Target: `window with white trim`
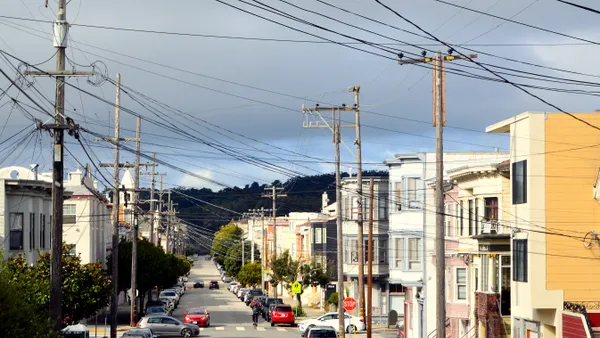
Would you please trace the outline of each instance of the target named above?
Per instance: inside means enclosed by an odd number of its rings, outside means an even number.
[[[418,271],[422,269],[421,259],[422,257],[421,251],[422,251],[422,238],[408,238],[408,270],[414,271]]]
[[[77,209],[75,204],[64,204],[63,209],[63,224],[76,224],[76,213]]]
[[[383,196],[381,197],[379,197],[377,201],[378,205],[378,211],[379,209],[378,216],[378,220],[387,220],[388,218],[387,205],[387,198]]]
[[[467,272],[466,268],[460,267],[456,269],[456,300],[462,301],[467,299]]]
[[[11,250],[23,250],[23,233],[24,213],[9,213],[9,248]]]
[[[396,238],[395,241],[395,249],[394,253],[395,261],[395,267],[398,268],[404,268],[403,264],[404,250],[404,244],[405,238]]]

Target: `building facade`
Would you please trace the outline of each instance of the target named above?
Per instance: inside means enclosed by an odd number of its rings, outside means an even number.
[[[600,112],[574,114],[526,112],[488,127],[487,132],[509,134],[511,142],[510,151],[511,196],[510,203],[506,209],[510,212],[512,265],[511,286],[511,304],[512,338],[541,337],[547,338],[562,337],[593,337],[592,328],[600,326],[597,310],[600,304],[600,286],[596,281],[600,262],[597,258],[600,253],[600,247],[594,239],[595,232],[600,226],[600,206],[595,198],[594,185],[597,181],[600,164],[600,149],[596,148],[600,141],[600,132],[591,126],[600,125]]]

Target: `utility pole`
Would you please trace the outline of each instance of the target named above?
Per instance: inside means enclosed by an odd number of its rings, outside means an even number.
[[[138,241],[139,221],[138,217],[139,215],[138,211],[139,195],[140,165],[141,143],[141,117],[138,116],[136,120],[136,160],[135,164],[134,187],[133,211],[134,213],[132,237],[132,258],[131,269],[132,267],[131,276],[131,295],[130,326],[135,327],[137,323],[136,317],[137,305],[137,273],[138,251]]]
[[[172,204],[171,195],[171,191],[170,189],[167,193],[168,196],[167,205],[168,210],[167,215],[167,227],[166,246],[166,250],[167,252],[171,252],[172,244],[172,240],[171,235],[172,237],[172,231],[171,227],[172,227],[171,221]]]
[[[266,187],[265,189],[266,191],[271,190],[271,195],[267,194],[263,194],[262,197],[268,197],[272,198],[272,206],[273,228],[273,258],[277,260],[277,223],[276,219],[277,211],[277,197],[287,197],[287,194],[280,192],[285,189],[282,187],[277,187],[273,186],[271,187]],[[277,299],[277,286],[274,289],[274,295]]]
[[[150,211],[151,215],[150,222],[150,243],[155,244],[154,230],[155,214],[155,205],[154,201],[155,191],[155,181],[156,159],[156,155],[157,154],[153,153],[152,158],[152,163],[151,182],[150,205]]]
[[[363,201],[365,201],[362,191],[363,184],[362,179],[362,169],[361,136],[359,98],[360,86],[354,86],[350,88],[354,95],[354,103],[356,126],[356,138],[355,142],[356,150],[357,172],[357,187],[356,191],[358,196],[358,202],[357,229],[359,263],[358,279],[359,299],[359,318],[364,320],[365,312],[364,273],[364,257],[363,218],[364,207],[363,206]]]
[[[57,19],[53,24],[53,45],[56,49],[56,71],[26,71],[23,75],[40,76],[50,76],[56,78],[56,87],[54,113],[54,123],[50,126],[42,126],[42,129],[51,129],[53,133],[53,153],[52,216],[51,226],[50,277],[50,318],[52,328],[58,332],[62,327],[62,255],[63,233],[64,171],[64,129],[73,129],[74,125],[72,120],[66,121],[73,125],[69,128],[65,123],[64,105],[65,101],[65,76],[92,76],[95,72],[66,71],[65,66],[69,24],[66,20],[67,0],[58,0],[58,8]]]
[[[160,177],[159,190],[159,212],[158,212],[160,224],[162,224],[163,220],[163,210],[164,206],[163,197],[164,192],[163,191],[163,176],[166,176],[166,173],[157,175]],[[156,237],[156,243],[154,243],[158,246],[161,246],[161,238],[160,229],[161,231],[160,226],[155,229]]]
[[[113,226],[111,260],[112,270],[111,278],[113,289],[110,305],[110,338],[117,338],[117,318],[118,296],[119,291],[118,284],[118,257],[119,235],[119,211],[120,207],[119,200],[119,151],[120,129],[120,73],[118,73],[116,79],[115,121],[114,130],[114,169],[113,210]]]
[[[372,280],[373,258],[373,230],[374,208],[374,179],[372,176],[370,179],[370,200],[369,217],[368,240],[368,257],[367,296],[367,321],[366,319],[367,327],[367,338],[372,338]]]
[[[340,107],[321,107],[318,105],[314,108],[308,108],[302,107],[302,110],[305,115],[304,128],[327,128],[333,131],[333,142],[335,145],[336,198],[336,205],[337,211],[336,215],[337,233],[337,272],[338,312],[339,322],[338,337],[345,338],[345,333],[344,310],[343,305],[344,295],[343,252],[342,203],[341,180],[340,150],[341,136],[341,128],[356,128],[357,124],[345,125],[341,125],[341,115],[342,111],[348,111],[357,110],[358,104],[353,108],[349,108],[344,104]],[[332,114],[332,126],[327,121],[320,113],[322,111],[330,111]],[[311,118],[316,116],[320,119],[312,122]],[[364,264],[364,256],[358,260]],[[358,103],[357,96],[355,96],[356,103]],[[359,186],[362,186],[362,182],[359,182]],[[359,209],[359,215],[363,212]],[[359,201],[362,197],[363,196],[359,196]]]
[[[249,212],[251,212],[252,218],[252,228],[251,230],[249,225],[248,227],[249,231],[251,231],[250,235],[251,245],[251,262],[254,263],[254,253],[255,249],[254,236],[254,231],[255,219],[257,210],[255,209],[249,209]]]
[[[445,80],[444,61],[450,61],[477,58],[477,54],[471,54],[467,56],[455,56],[451,55],[454,50],[450,49],[445,57],[439,52],[432,58],[425,57],[421,59],[399,60],[399,64],[432,63],[433,93],[433,125],[436,129],[436,181],[435,190],[436,218],[436,246],[435,244],[436,263],[436,337],[446,337],[446,279],[445,272],[446,268],[445,263],[445,210],[444,199],[445,195],[444,188],[443,141],[443,127],[446,123],[445,98]],[[425,287],[425,298],[429,296]],[[422,280],[427,280],[426,275]],[[426,329],[426,324],[422,326]],[[425,256],[422,260],[426,260]]]

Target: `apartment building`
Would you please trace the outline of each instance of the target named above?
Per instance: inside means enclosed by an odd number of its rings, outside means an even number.
[[[358,182],[356,176],[342,178],[342,209],[344,252],[343,269],[347,287],[350,295],[356,299],[359,298],[358,278],[359,268],[359,262],[362,258],[364,264],[365,290],[367,286],[368,243],[369,211],[371,206],[370,195],[370,177],[363,177],[362,182],[363,197],[357,195]],[[374,181],[373,212],[373,253],[372,272],[373,316],[388,316],[388,305],[389,249],[388,193],[389,183],[387,177],[373,177]],[[362,213],[364,221],[363,226],[363,233],[364,257],[359,257],[358,250],[358,226],[357,221],[359,213]],[[362,210],[359,210],[359,199],[362,199]],[[359,316],[358,307],[355,311],[355,315]]]
[[[599,327],[600,286],[597,282],[597,272],[600,267],[600,247],[593,238],[600,227],[598,195],[599,183],[598,176],[600,165],[600,133],[594,126],[600,126],[600,112],[566,114],[560,113],[526,112],[487,127],[487,132],[508,134],[510,138],[511,199],[505,210],[510,212],[512,265],[511,288],[511,304],[512,338],[594,337],[594,328]]]
[[[394,159],[384,162],[389,168],[389,240],[390,244],[389,287],[389,310],[397,312],[400,317],[404,317],[406,338],[426,337],[433,334],[435,327],[435,271],[434,259],[432,254],[435,250],[435,200],[434,191],[427,183],[436,177],[435,153],[410,153],[408,154],[397,154]],[[508,153],[494,152],[444,153],[445,177],[448,170],[467,165],[475,165],[493,162],[499,163],[507,158]]]

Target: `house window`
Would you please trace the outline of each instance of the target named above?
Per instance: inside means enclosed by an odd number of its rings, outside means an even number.
[[[357,219],[358,211],[358,198],[356,197],[352,197],[351,200],[351,215],[350,219],[355,220]]]
[[[359,262],[358,249],[358,241],[356,240],[351,240],[351,262],[352,264],[356,264]]]
[[[403,264],[404,246],[404,238],[398,238],[396,239],[395,240],[395,250],[394,254],[395,260],[395,267],[397,268],[401,268],[403,267],[402,262]]]
[[[44,214],[40,214],[40,227],[39,242],[39,246],[41,249],[45,249],[45,244],[46,224],[46,218]]]
[[[36,230],[35,223],[36,217],[35,213],[31,213],[29,214],[30,218],[29,239],[29,246],[30,250],[36,249],[35,248],[35,234]]]
[[[527,257],[528,251],[528,246],[527,239],[514,239],[513,242],[513,250],[512,254],[513,260],[513,281],[524,282],[528,281],[527,269],[528,271],[528,261]]]
[[[479,199],[475,199],[474,201],[475,207],[474,226],[474,233],[475,235],[479,234],[479,221],[480,223],[479,216]]]
[[[408,270],[421,270],[421,258],[422,240],[419,238],[408,238],[408,251],[409,249],[408,256],[409,257],[408,264]]]
[[[418,179],[416,178],[406,178],[406,194],[405,198],[407,205],[408,203],[408,208],[413,209],[418,209],[419,207],[417,196],[418,196],[417,191],[417,183]]]
[[[388,241],[386,240],[378,240],[378,256],[379,264],[388,264],[387,259]]]
[[[364,251],[364,262],[367,263],[368,263],[368,240],[364,240],[363,253]],[[374,262],[376,261],[375,254],[376,247],[377,241],[375,240],[373,240],[373,247],[374,251],[372,257],[372,261]]]
[[[493,197],[489,198],[485,198],[484,201],[485,207],[484,214],[484,218],[488,221],[493,220],[497,220],[498,218],[498,198],[496,197]]]
[[[467,298],[467,275],[466,268],[456,268],[456,299],[459,300],[466,300]]]
[[[455,236],[459,236],[462,234],[459,232],[463,230],[458,228],[460,227],[458,226],[462,220],[462,205],[459,205],[459,203],[455,203],[454,205],[455,209],[454,216],[454,226]]]
[[[63,207],[63,224],[75,224],[76,222],[76,205],[74,204],[65,204]]]
[[[314,243],[317,244],[321,244],[323,243],[322,238],[322,228],[313,228],[314,239]]]
[[[384,197],[382,197],[378,199],[378,207],[379,211],[378,220],[386,220],[387,218],[387,199]]]
[[[402,204],[404,203],[403,194],[403,182],[396,182],[395,185],[394,189],[395,193],[395,198],[396,210],[398,211],[402,210]]]
[[[363,220],[368,219],[370,216],[370,198],[363,198],[362,201],[363,201],[362,206],[362,216]]]
[[[511,179],[512,185],[512,200],[513,204],[518,204],[527,203],[527,160],[522,161],[513,163],[512,166],[512,175]]]
[[[452,222],[451,206],[450,204],[446,204],[445,209],[445,215],[446,213],[445,222],[445,234],[446,236],[450,236],[454,235],[452,233],[451,220]]]
[[[481,284],[482,282],[481,291],[484,292],[488,292],[489,290],[489,256],[487,255],[481,255]]]
[[[10,225],[9,226],[9,250],[23,250],[23,223],[24,213],[10,213],[9,216]]]

